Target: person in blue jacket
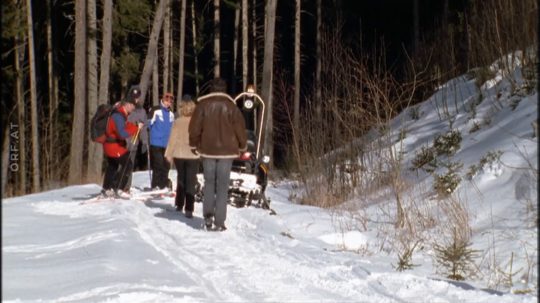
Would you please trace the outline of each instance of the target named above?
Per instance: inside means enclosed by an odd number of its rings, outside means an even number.
[[[164,156],[173,123],[175,119],[173,112],[171,110],[174,101],[174,97],[171,92],[165,93],[160,101],[160,105],[153,108],[152,109],[149,114],[149,122],[148,124],[150,132],[150,163],[152,172],[151,189],[158,189],[171,188],[172,185],[169,180],[168,175],[170,167],[170,163],[166,160]]]

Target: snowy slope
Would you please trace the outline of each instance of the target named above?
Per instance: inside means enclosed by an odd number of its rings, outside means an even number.
[[[329,214],[320,209],[286,203],[286,185],[269,190],[277,216],[271,216],[261,209],[251,208],[240,209],[230,208],[227,221],[229,229],[221,234],[202,231],[201,204],[196,205],[196,218],[187,219],[172,210],[172,198],[145,202],[127,201],[112,201],[83,205],[75,198],[94,193],[101,188],[95,185],[69,187],[44,193],[5,200],[3,204],[3,299],[7,302],[213,302],[221,301],[250,302],[346,301],[369,302],[534,302],[537,298],[507,294],[500,296],[481,290],[457,286],[447,282],[410,273],[396,273],[378,265],[381,260],[374,262],[350,252],[342,252],[330,243],[337,238]],[[137,173],[137,180],[145,179],[146,173]],[[350,245],[362,240],[351,238]]]
[[[420,265],[404,273],[395,271],[396,251],[382,249],[381,231],[389,229],[388,214],[380,210],[392,210],[393,201],[380,196],[361,212],[370,219],[365,229],[353,224],[352,213],[300,205],[288,201],[296,185],[292,180],[273,183],[267,190],[277,215],[273,216],[259,208],[228,209],[227,232],[215,233],[202,230],[202,204],[195,204],[195,218],[187,219],[173,210],[173,198],[132,201],[119,200],[80,205],[84,198],[101,190],[96,184],[68,187],[46,192],[2,200],[2,299],[6,302],[414,302],[536,302],[537,256],[537,208],[527,209],[529,199],[536,206],[537,180],[527,167],[529,162],[537,170],[537,138],[532,137],[531,122],[538,116],[537,92],[516,97],[507,81],[498,76],[482,87],[482,102],[477,105],[475,119],[466,110],[478,97],[479,92],[472,79],[461,77],[448,82],[428,100],[418,106],[420,118],[415,121],[406,111],[394,120],[391,128],[397,137],[401,128],[408,129],[402,145],[405,166],[404,173],[415,185],[411,190],[432,188],[433,177],[425,173],[413,174],[407,168],[418,149],[431,143],[435,135],[449,131],[449,121],[440,118],[441,101],[447,100],[451,114],[455,116],[454,127],[460,130],[463,140],[455,158],[463,163],[462,175],[489,151],[502,151],[501,159],[479,171],[471,181],[462,180],[457,190],[470,211],[473,248],[484,251],[477,263],[482,273],[490,273],[486,268],[496,266],[504,270],[513,252],[514,271],[521,268],[514,281],[524,289],[532,288],[533,292],[523,295],[513,294],[508,287],[494,287],[497,275],[485,274],[475,279],[462,282],[450,281],[437,271],[433,263],[433,252],[427,248],[413,256],[413,263]],[[139,172],[134,175],[134,186],[149,186],[148,172]],[[469,133],[474,121],[483,125],[479,130]],[[176,177],[174,169],[169,175],[173,181]],[[441,235],[434,229],[432,238]]]

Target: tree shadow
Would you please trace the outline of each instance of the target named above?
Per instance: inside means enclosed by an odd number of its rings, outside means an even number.
[[[505,293],[497,290],[486,288],[482,288],[480,289],[473,286],[465,282],[461,281],[456,281],[447,279],[437,278],[430,278],[433,280],[439,281],[443,281],[465,290],[480,290],[488,293],[492,295],[496,295],[501,296]]]

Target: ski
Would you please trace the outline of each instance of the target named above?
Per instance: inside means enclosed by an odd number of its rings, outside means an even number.
[[[93,197],[88,198],[84,199],[79,204],[83,205],[84,204],[89,204],[109,201],[120,200],[128,201],[132,200],[137,201],[142,201],[142,202],[146,201],[150,199],[161,199],[164,197],[163,194],[157,193],[149,193],[143,195],[137,194],[130,197],[126,197],[126,198],[114,196],[112,197],[106,197],[99,194]]]
[[[89,198],[85,199],[81,202],[78,204],[88,204],[102,202],[118,200],[130,200],[133,198],[129,197],[121,197],[117,195],[111,196],[106,196],[101,193],[97,193],[99,194],[92,195],[91,194]]]
[[[129,200],[137,201],[141,202],[145,202],[150,200],[154,198],[151,196],[132,196]]]
[[[169,188],[154,190],[147,190],[147,188],[143,188],[142,190],[139,188],[134,188],[134,190],[132,190],[132,196],[137,197],[155,196],[160,195],[171,196],[175,194],[175,192],[168,189]]]
[[[98,196],[90,198],[79,203],[80,205],[89,204],[95,203],[108,201],[112,201],[116,199],[115,197],[107,197],[99,195]]]
[[[175,196],[175,195],[164,193],[155,193],[153,194],[137,195],[133,195],[132,198],[136,200],[146,200],[150,199],[161,200],[167,198],[174,198]]]
[[[102,194],[100,193],[97,193],[93,194],[89,194],[85,196],[79,197],[73,197],[72,199],[75,201],[84,201],[96,198],[100,196]]]

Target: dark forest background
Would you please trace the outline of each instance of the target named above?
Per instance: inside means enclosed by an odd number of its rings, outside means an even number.
[[[400,111],[425,99],[443,82],[467,72],[473,77],[481,77],[483,67],[512,51],[536,48],[538,11],[536,0],[391,0],[369,1],[346,0],[267,0],[248,0],[249,19],[248,83],[244,83],[242,78],[241,23],[235,28],[235,14],[242,6],[242,0],[219,0],[220,76],[228,82],[230,95],[238,94],[249,83],[256,83],[258,92],[268,92],[272,100],[270,140],[265,148],[272,157],[274,167],[286,172],[299,171],[308,155],[320,155],[343,145],[374,127],[381,127]],[[78,70],[76,63],[76,7],[93,5],[96,9],[96,32],[87,29],[86,39],[96,38],[98,63],[102,48],[104,1],[2,0],[2,167],[2,187],[4,196],[18,195],[83,182],[101,182],[99,176],[91,175],[89,168],[95,166],[91,150],[96,147],[88,138],[88,125],[93,106],[88,100],[76,93],[75,83]],[[204,84],[215,76],[214,29],[214,0],[187,0],[185,26],[180,25],[181,0],[114,0],[112,4],[112,47],[107,97],[98,103],[113,103],[122,99],[130,85],[139,84],[147,58],[152,29],[160,3],[165,2],[169,12],[170,29],[161,28],[157,46],[157,77],[151,76],[144,107],[150,108],[167,89],[179,99],[184,93],[196,97],[204,93]],[[264,85],[265,23],[275,25],[270,87]],[[295,11],[297,1],[301,4],[300,43],[300,69],[296,71],[294,62],[295,30]],[[178,70],[180,31],[185,33],[184,63],[183,72]],[[84,130],[80,149],[73,148],[73,131],[79,123]],[[265,12],[273,2],[277,7],[274,21]],[[85,114],[77,117],[76,100],[81,102]],[[73,165],[74,150],[81,160],[80,167]],[[170,38],[170,57],[166,57],[166,35]],[[170,71],[165,82],[162,74],[167,61]],[[182,92],[177,91],[180,72],[182,77]],[[235,62],[235,31],[239,37]],[[299,73],[300,83],[295,85],[295,72]],[[299,113],[293,111],[295,101],[299,103]],[[295,90],[299,92],[298,102],[294,97]],[[526,63],[535,66],[535,58]],[[79,171],[78,177],[73,178],[74,170]]]

